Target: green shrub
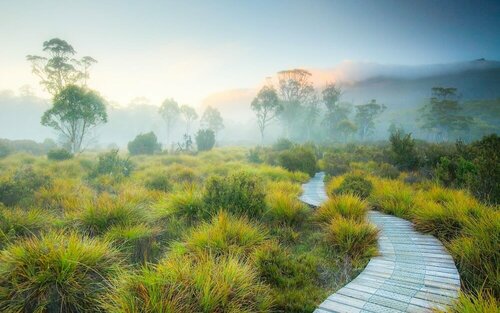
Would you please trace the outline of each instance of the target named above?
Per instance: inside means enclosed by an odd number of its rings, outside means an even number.
[[[12,153],[12,149],[11,149],[10,145],[9,145],[5,142],[0,141],[0,159],[6,157],[10,154]]]
[[[203,129],[198,131],[195,137],[195,140],[197,145],[198,151],[208,151],[212,149],[214,147],[215,143],[215,134],[213,130],[209,129]]]
[[[419,160],[416,149],[415,144],[415,140],[411,137],[411,133],[405,134],[398,130],[390,134],[391,148],[395,164],[402,170],[413,170],[419,167]]]
[[[358,175],[347,175],[344,179],[340,185],[335,191],[337,194],[341,194],[350,193],[358,196],[363,199],[367,198],[370,194],[373,188],[373,184],[369,181],[363,177]]]
[[[269,193],[267,197],[268,209],[264,215],[273,223],[280,225],[299,226],[303,223],[307,216],[308,208],[292,194],[292,195],[280,191],[276,191],[272,193]]]
[[[236,172],[227,177],[213,176],[208,178],[205,184],[203,199],[209,213],[215,213],[222,209],[234,214],[241,215],[246,215],[250,217],[256,217],[261,216],[264,211],[266,206],[265,201],[265,196],[263,184],[258,178],[245,172]]]
[[[47,157],[50,161],[51,160],[59,161],[66,160],[73,158],[73,154],[68,151],[65,149],[53,149],[55,150],[51,150],[47,153]]]
[[[474,164],[472,162],[468,161],[461,157],[454,158],[442,157],[436,167],[435,172],[436,176],[445,186],[452,187],[469,187],[472,181],[476,171]]]
[[[0,254],[0,311],[7,313],[28,312],[103,312],[100,299],[107,292],[110,278],[115,274],[120,261],[114,249],[106,242],[79,236],[75,234],[49,233],[39,238],[33,237],[25,239],[9,246]]]
[[[156,266],[144,268],[140,273],[125,275],[118,280],[115,288],[106,301],[107,308],[109,313],[134,312],[157,312],[180,313],[203,312],[221,312],[264,313],[271,312],[272,301],[269,287],[261,283],[256,272],[250,264],[233,256],[226,256],[215,259],[206,254],[195,257],[183,256],[173,256],[166,259]]]
[[[325,153],[322,158],[321,163],[322,170],[331,176],[335,176],[344,174],[350,170],[350,162],[348,158],[345,154],[337,153],[329,152],[331,153]]]
[[[102,154],[98,156],[98,162],[90,174],[90,177],[93,178],[103,175],[107,175],[118,178],[124,177],[128,177],[131,173],[134,168],[133,163],[127,158],[125,159],[120,157],[117,150],[112,150],[112,151]]]
[[[300,171],[308,174],[313,177],[317,170],[317,162],[316,157],[313,151],[304,147],[297,147],[281,152],[278,157],[278,161],[279,165],[292,172]]]
[[[368,207],[368,203],[357,196],[356,195],[347,193],[347,194],[338,195],[334,197],[329,199],[324,203],[315,211],[314,215],[314,219],[319,222],[324,223],[329,223],[333,219],[338,217],[342,217],[355,220],[360,222],[365,220]]]
[[[495,134],[485,137],[481,140],[470,145],[473,152],[473,162],[476,169],[476,174],[472,180],[470,188],[474,195],[483,201],[493,204],[500,204],[500,184],[498,183],[500,180],[500,158],[500,137]]]
[[[291,149],[294,145],[293,142],[285,138],[280,138],[273,144],[272,149],[275,151],[282,151]]]
[[[172,190],[172,183],[170,182],[170,178],[164,173],[160,173],[158,174],[154,174],[146,180],[145,185],[145,187],[149,190],[153,190],[157,191],[168,192]]]
[[[207,252],[217,256],[221,255],[225,255],[233,253],[240,256],[245,256],[249,254],[266,240],[267,236],[266,232],[260,227],[241,217],[237,218],[231,216],[224,212],[221,212],[208,223],[204,223],[195,228],[186,238],[185,245],[189,251],[197,254],[201,254]]]
[[[161,144],[158,142],[157,137],[153,132],[149,132],[149,133],[137,135],[134,140],[130,141],[128,144],[128,150],[131,155],[139,155],[144,154],[151,155],[161,151]]]
[[[16,171],[13,175],[0,178],[0,202],[8,206],[13,206],[22,203],[28,203],[33,199],[34,193],[43,187],[49,187],[51,183],[51,177],[38,171],[34,171],[31,167],[27,166],[28,167],[22,167]]]
[[[331,220],[324,228],[324,235],[323,239],[325,246],[335,254],[342,257],[346,257],[353,265],[355,267],[361,266],[363,262],[377,254],[377,244],[378,230],[372,225],[365,222],[360,222],[340,217]]]
[[[398,169],[392,165],[387,163],[380,163],[374,171],[374,174],[380,177],[385,178],[392,179],[396,179],[399,177],[400,173]]]

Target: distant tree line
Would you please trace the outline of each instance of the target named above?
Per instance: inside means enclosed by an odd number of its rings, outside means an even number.
[[[43,51],[46,56],[28,55],[27,60],[31,63],[32,71],[40,79],[40,83],[43,87],[52,97],[52,107],[44,113],[41,119],[41,124],[54,129],[57,133],[64,148],[71,154],[82,152],[94,137],[94,129],[108,121],[106,102],[97,92],[88,88],[87,83],[90,76],[90,69],[97,61],[88,55],[79,59],[75,57],[77,53],[73,46],[64,40],[56,38],[43,42]],[[165,122],[166,130],[166,147],[175,147],[171,137],[174,129],[181,120],[185,125],[185,132],[181,141],[177,143],[176,150],[190,151],[192,147],[191,133],[193,124],[198,118],[198,114],[194,108],[188,105],[179,106],[173,98],[167,98],[159,108],[159,113]],[[201,118],[202,129],[196,134],[196,141],[203,150],[210,149],[214,146],[216,136],[224,127],[223,119],[219,111],[215,108],[208,106],[205,110]],[[159,143],[155,134],[151,132],[146,134],[140,134],[127,145],[131,154],[151,154],[161,151],[161,143]],[[5,155],[9,153],[10,146],[3,143],[0,146],[0,153]]]

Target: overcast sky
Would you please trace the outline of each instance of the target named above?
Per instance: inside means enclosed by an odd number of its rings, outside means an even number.
[[[24,57],[28,54],[40,54],[43,41],[56,37],[64,39],[74,46],[80,56],[90,55],[99,61],[91,73],[90,85],[110,100],[126,104],[136,97],[146,97],[156,104],[166,97],[173,97],[181,103],[197,105],[208,95],[230,89],[252,87],[279,70],[298,67],[328,69],[346,60],[387,64],[401,64],[412,65],[457,62],[481,58],[500,60],[500,1],[433,1],[429,0],[325,1],[180,1],[110,1],[0,0],[0,90],[7,89],[17,90],[20,86],[28,84],[38,88],[38,83]]]

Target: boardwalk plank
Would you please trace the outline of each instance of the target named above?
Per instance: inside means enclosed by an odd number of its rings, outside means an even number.
[[[457,298],[460,287],[460,277],[453,260],[439,240],[428,234],[423,234],[416,231],[411,222],[389,215],[374,211],[369,211],[368,219],[380,229],[379,244],[379,256],[372,258],[366,268],[352,281],[335,293],[329,296],[314,312],[319,313],[371,313],[386,312],[393,313],[406,312],[415,313],[430,312],[432,308],[443,309],[451,304],[453,300]],[[318,207],[328,199],[324,187],[324,173],[317,173],[309,182],[303,185],[303,193],[299,198],[304,202],[313,207]]]

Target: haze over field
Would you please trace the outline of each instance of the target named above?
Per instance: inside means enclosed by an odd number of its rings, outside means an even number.
[[[15,139],[32,139],[57,138],[52,129],[39,125],[40,115],[50,107],[50,95],[44,91],[25,58],[29,54],[40,54],[43,41],[58,37],[68,41],[80,55],[90,55],[98,61],[91,69],[88,85],[99,92],[108,102],[109,123],[98,129],[98,143],[104,147],[111,143],[123,146],[138,133],[154,131],[162,141],[166,141],[163,121],[156,111],[166,97],[195,107],[199,116],[208,105],[219,109],[226,124],[219,137],[220,144],[259,142],[256,119],[249,104],[262,86],[270,82],[277,84],[277,71],[298,68],[306,69],[312,74],[310,79],[319,95],[327,83],[334,83],[342,89],[342,100],[359,106],[374,99],[388,107],[380,119],[372,138],[385,138],[390,123],[405,124],[407,129],[419,135],[415,111],[430,98],[432,86],[457,87],[461,101],[478,100],[494,100],[500,97],[500,42],[499,6],[495,2],[441,1],[437,10],[433,1],[405,2],[383,1],[314,2],[288,1],[238,3],[230,1],[205,2],[199,1],[176,2],[172,1],[93,1],[68,3],[60,1],[18,1],[14,3],[0,2],[0,26],[10,31],[0,33],[0,41],[7,43],[0,51],[0,137]],[[269,141],[283,135],[280,123],[276,120],[270,126]],[[173,137],[181,138],[183,126],[178,124]],[[499,116],[488,114],[495,124]]]

